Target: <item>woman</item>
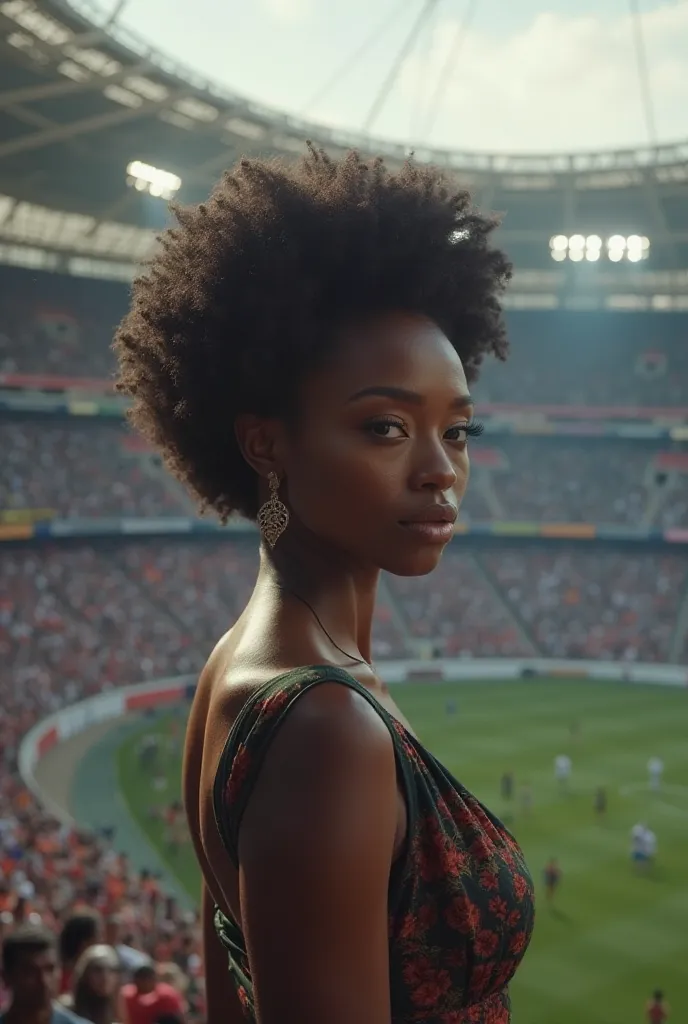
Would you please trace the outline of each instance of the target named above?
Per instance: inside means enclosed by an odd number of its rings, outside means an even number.
[[[187,734],[184,770],[185,809],[204,880],[203,902],[209,1022],[231,1024],[247,1018],[260,1024],[404,1024],[408,1022],[502,1024],[510,1019],[506,986],[526,949],[532,925],[532,885],[512,836],[421,746],[371,663],[371,625],[380,570],[411,577],[432,571],[449,541],[468,477],[467,439],[478,432],[468,388],[485,353],[506,356],[498,296],[508,277],[508,263],[488,242],[493,225],[439,171],[409,164],[392,174],[379,159],[366,164],[353,152],[338,162],[311,148],[300,165],[245,160],[222,180],[207,204],[177,213],[179,228],[167,234],[148,274],[135,285],[132,308],[116,336],[121,390],[133,398],[132,420],[162,452],[168,466],[223,521],[235,511],[258,521],[262,536],[260,572],[249,605],[212,653],[198,685]]]
[[[75,967],[73,999],[68,1005],[77,1016],[95,1024],[114,1024],[119,1018],[117,1010],[119,992],[121,979],[119,959],[115,950],[108,945],[94,945],[87,949],[80,957]]]

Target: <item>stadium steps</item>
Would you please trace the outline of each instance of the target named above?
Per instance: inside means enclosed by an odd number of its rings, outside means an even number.
[[[409,638],[411,634],[410,626],[400,604],[397,600],[387,579],[384,572],[380,574],[378,590],[378,600],[379,604],[387,606],[390,613],[392,622],[397,632],[403,640],[409,655],[413,654],[409,644]]]
[[[505,509],[496,491],[493,473],[489,472],[482,472],[476,475],[475,485],[480,492],[490,512],[491,518],[498,521],[503,521],[508,518]]]
[[[669,662],[675,664],[682,664],[688,630],[688,577],[686,577],[682,598],[677,613],[673,632],[670,643],[669,654]]]
[[[164,467],[156,456],[151,453],[143,453],[138,456],[139,464],[142,470],[149,478],[158,482],[175,500],[179,505],[179,513],[194,516],[198,516],[198,508],[184,488]]]
[[[647,502],[641,522],[642,526],[649,527],[653,525],[657,520],[666,498],[669,493],[669,489],[665,487],[659,487],[655,486],[647,489]]]
[[[537,644],[526,623],[512,604],[508,602],[501,590],[482,560],[480,554],[474,553],[472,557],[478,573],[513,625],[519,636],[525,645],[530,648],[533,656],[544,656],[544,653]]]

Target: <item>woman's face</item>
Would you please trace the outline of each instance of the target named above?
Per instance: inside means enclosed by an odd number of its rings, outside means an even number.
[[[96,961],[88,966],[86,976],[86,982],[88,986],[94,994],[102,998],[111,997],[115,994],[119,985],[119,972],[108,965],[104,963]]]
[[[281,495],[304,528],[360,567],[378,567],[401,576],[423,575],[435,568],[452,533],[452,527],[467,485],[469,470],[466,429],[473,414],[464,371],[456,352],[438,326],[423,317],[407,314],[390,314],[344,332],[336,355],[326,368],[311,375],[301,391],[297,426],[283,438],[284,481]]]

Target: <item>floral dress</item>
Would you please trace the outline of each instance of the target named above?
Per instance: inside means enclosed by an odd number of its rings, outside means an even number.
[[[533,884],[519,846],[506,828],[433,757],[357,680],[339,668],[320,666],[293,670],[258,688],[243,708],[227,740],[215,780],[214,805],[217,827],[232,860],[238,867],[238,833],[241,819],[270,742],[296,700],[311,688],[325,682],[342,684],[361,694],[385,721],[393,740],[398,776],[407,805],[407,839],[403,851],[392,866],[388,891],[390,987],[393,1024],[509,1024],[510,1006],[507,987],[522,959],[531,937],[534,915]],[[248,1020],[255,1021],[250,965],[241,929],[218,909],[215,916],[216,930],[229,955],[229,966]]]

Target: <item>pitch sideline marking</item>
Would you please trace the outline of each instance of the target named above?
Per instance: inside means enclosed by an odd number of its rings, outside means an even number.
[[[688,817],[688,808],[679,806],[660,798],[663,795],[688,797],[688,787],[680,784],[663,784],[657,792],[656,806],[668,813],[676,817]],[[627,797],[638,792],[653,792],[648,782],[629,784],[619,787],[619,794],[623,797]]]

